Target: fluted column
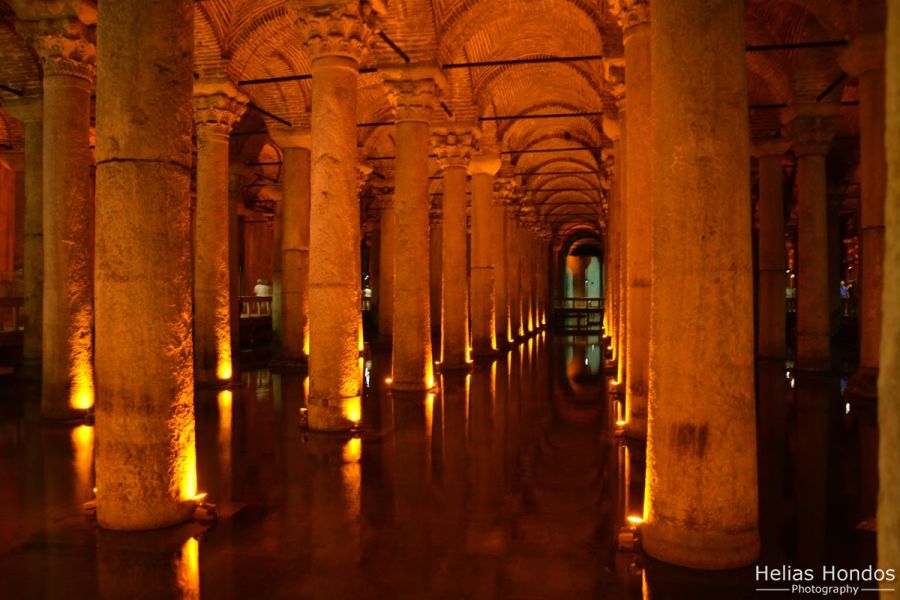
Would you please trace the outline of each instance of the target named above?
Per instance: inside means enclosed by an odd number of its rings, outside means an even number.
[[[878,385],[879,463],[879,498],[877,519],[878,533],[878,561],[881,568],[895,568],[900,561],[900,472],[896,467],[900,458],[900,308],[896,300],[900,295],[900,3],[893,1],[888,3],[885,74],[886,78],[885,141],[887,172],[887,190],[885,202],[885,225],[884,284],[882,296],[883,315],[880,348],[880,368]],[[893,583],[884,582],[883,587],[894,587]]]
[[[467,277],[466,192],[467,169],[475,136],[470,128],[436,128],[432,135],[432,145],[443,175],[442,213],[443,217],[442,242],[442,301],[441,338],[442,342],[441,363],[442,370],[469,368],[468,295]]]
[[[869,2],[880,10],[860,6],[863,32],[857,35],[839,58],[842,69],[859,79],[860,173],[860,267],[861,275],[860,304],[858,313],[860,354],[859,367],[849,381],[848,391],[857,397],[877,398],[877,388],[882,312],[881,302],[883,282],[884,232],[884,202],[886,183],[885,134],[885,93],[883,13],[883,4]]]
[[[228,185],[229,141],[231,131],[246,109],[248,98],[240,92],[227,80],[201,80],[194,83],[194,117],[197,142],[196,191],[196,206],[194,216],[194,335],[195,383],[204,387],[231,384],[232,374],[230,271],[228,229],[229,209]]]
[[[287,366],[296,366],[307,362],[309,349],[309,296],[310,180],[310,153],[312,142],[309,128],[304,127],[272,127],[269,134],[283,151],[282,166],[283,176],[281,210],[282,221],[281,246],[275,250],[281,254],[282,271],[281,300],[282,319],[278,363]]]
[[[86,3],[72,3],[81,8],[80,19],[69,5],[57,19],[36,3],[18,24],[23,36],[30,40],[41,59],[43,70],[44,111],[43,140],[43,216],[44,266],[42,364],[42,415],[51,418],[67,418],[77,416],[94,405],[93,353],[93,211],[90,136],[91,89],[95,71],[94,24],[97,10]]]
[[[494,153],[482,153],[472,159],[469,168],[472,178],[472,205],[471,268],[472,307],[472,350],[474,357],[493,357],[497,352],[495,321],[495,296],[494,287],[495,279],[493,238],[495,234],[492,201],[495,175],[501,167],[500,155]]]
[[[426,390],[434,386],[431,340],[429,282],[429,215],[430,205],[428,190],[429,121],[440,90],[445,84],[442,74],[435,65],[403,65],[382,68],[392,105],[395,110],[396,136],[395,189],[396,245],[392,366],[393,389],[403,391]]]
[[[642,538],[643,549],[654,558],[691,568],[726,569],[754,563],[759,553],[754,375],[751,226],[750,222],[748,120],[743,4],[729,0],[684,0],[653,3],[652,50],[653,122],[652,180],[665,183],[654,188],[653,225],[652,332],[645,514]],[[726,294],[709,294],[709,281],[714,281]],[[636,176],[629,161],[628,178]]]
[[[650,54],[651,10],[649,0],[622,0],[617,3],[619,22],[623,30],[630,119],[625,133],[630,177],[626,180],[624,207],[627,212],[625,241],[627,245],[627,297],[626,334],[628,338],[625,357],[627,377],[625,390],[626,420],[625,430],[628,435],[638,438],[646,438],[647,403],[649,368],[650,326],[651,221],[653,192],[651,165],[645,158],[652,152],[651,119],[651,58]]]
[[[394,278],[396,220],[394,211],[393,188],[383,188],[379,196],[380,216],[379,255],[379,287],[376,291],[378,306],[378,328],[379,342],[384,346],[390,346],[393,332]]]
[[[20,99],[5,102],[2,108],[24,124],[25,136],[25,204],[24,227],[24,307],[25,325],[23,354],[25,375],[39,377],[42,352],[43,268],[43,208],[42,204],[43,186],[43,97],[28,96]]]
[[[787,147],[783,141],[758,144],[754,151],[758,158],[759,220],[759,257],[758,264],[759,276],[758,299],[758,354],[761,358],[783,360],[785,356],[786,314],[785,298],[786,278],[786,250],[784,232],[784,213],[782,159]]]
[[[361,16],[359,2],[339,2],[306,9],[300,13],[299,25],[311,62],[312,81],[309,300],[309,369],[310,385],[307,411],[309,427],[314,430],[335,431],[349,428],[359,422],[361,381],[359,355],[362,348],[360,225],[359,203],[357,193],[357,85],[359,64],[372,31]]]
[[[193,12],[191,0],[119,0],[101,3],[98,47],[100,68],[97,85],[97,183],[96,364],[98,381],[96,416],[97,447],[96,458],[97,520],[102,527],[126,531],[170,526],[190,517],[197,489],[194,423],[193,349],[191,330],[191,169]]]
[[[797,367],[802,370],[827,371],[831,369],[831,332],[829,304],[830,295],[837,292],[829,287],[826,187],[826,156],[839,120],[837,113],[838,107],[834,103],[796,106],[797,115],[788,127],[797,159],[798,219],[798,245],[799,265],[797,271]]]

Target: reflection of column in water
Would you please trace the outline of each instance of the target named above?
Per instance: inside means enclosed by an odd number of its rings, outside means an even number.
[[[857,436],[859,447],[859,463],[851,467],[851,473],[858,473],[861,497],[857,508],[860,519],[867,519],[875,516],[876,512],[878,492],[878,448],[879,444],[878,427],[878,411],[877,402],[864,398],[853,403],[853,409],[856,413],[858,427]]]
[[[495,363],[488,367],[477,368],[472,372],[471,409],[471,425],[470,450],[472,459],[469,464],[473,487],[471,495],[472,509],[471,528],[469,532],[467,544],[469,550],[478,553],[491,553],[497,551],[502,542],[496,529],[497,510],[499,501],[499,478],[494,468],[496,464],[494,453],[498,451],[494,434],[494,367]]]
[[[508,387],[506,415],[507,423],[506,458],[507,468],[510,473],[515,473],[519,459],[521,428],[521,354],[516,347],[507,356],[506,364]]]
[[[494,389],[494,432],[495,448],[492,456],[493,460],[493,469],[498,484],[505,487],[508,480],[508,473],[505,459],[508,443],[506,434],[507,428],[507,414],[508,388],[506,359],[504,358],[492,364],[492,377]]]
[[[466,407],[468,403],[468,383],[469,375],[458,372],[448,372],[443,375],[443,437],[444,459],[442,465],[443,496],[445,505],[444,518],[444,528],[446,539],[444,546],[449,558],[451,573],[459,568],[458,562],[464,554],[466,507],[466,500],[468,496],[467,475],[467,422]]]
[[[181,547],[180,554],[176,559],[176,574],[178,590],[183,600],[199,600],[200,594],[199,551],[199,543],[197,539],[193,537],[189,537]]]
[[[74,453],[74,463],[76,478],[75,498],[85,500],[92,498],[93,479],[94,427],[89,425],[80,425],[72,429],[72,442]]]
[[[218,458],[218,488],[213,497],[216,502],[223,503],[231,500],[232,464],[232,428],[233,406],[233,392],[229,390],[222,390],[217,393],[218,417],[218,428],[216,450],[216,454]],[[213,489],[208,486],[209,491],[213,494]]]
[[[96,559],[99,594],[100,598],[182,598],[195,600],[200,598],[200,581],[199,542],[185,532],[184,527],[144,532],[119,532],[101,529],[97,530],[97,550]]]
[[[781,539],[784,532],[783,509],[785,481],[787,400],[783,361],[758,360],[758,430],[760,525],[763,556],[770,561],[781,558],[783,554]]]
[[[797,450],[795,479],[797,511],[797,557],[801,565],[813,567],[822,564],[826,557],[827,506],[829,495],[829,444],[831,425],[831,415],[835,406],[837,385],[830,376],[805,375],[799,374],[796,381],[797,431]]]

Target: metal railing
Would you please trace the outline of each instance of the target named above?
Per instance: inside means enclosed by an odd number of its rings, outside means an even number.
[[[564,331],[578,331],[587,332],[600,331],[602,327],[604,298],[566,297],[564,298],[557,298],[553,300],[554,312],[553,323],[556,329]]]
[[[20,297],[5,297],[0,299],[0,332],[10,332],[23,331],[25,327],[24,313],[23,309],[24,305],[24,298]]]
[[[271,310],[272,296],[240,296],[240,319],[255,318],[271,318]]]

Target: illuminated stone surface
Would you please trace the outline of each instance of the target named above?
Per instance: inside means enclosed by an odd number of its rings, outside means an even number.
[[[649,555],[667,562],[695,568],[720,569],[752,564],[759,555],[753,353],[752,265],[747,185],[749,164],[746,93],[741,36],[745,26],[741,6],[728,1],[687,0],[678,4],[654,3],[651,29],[653,98],[666,98],[653,104],[653,180],[667,182],[654,193],[652,306],[646,496],[642,546]],[[706,295],[706,281],[714,280],[728,295]],[[698,97],[707,98],[702,105],[689,100]],[[711,30],[703,24],[711,20],[717,24]]]
[[[469,167],[472,178],[472,209],[471,262],[472,352],[474,356],[490,356],[497,352],[495,337],[495,302],[494,285],[495,279],[493,238],[495,231],[495,223],[492,199],[494,184],[494,177],[501,165],[500,156],[495,154],[486,154],[473,158]],[[519,256],[527,256],[527,247],[521,246],[516,250]]]
[[[138,530],[165,527],[188,519],[197,490],[195,445],[191,281],[192,272],[190,198],[192,108],[191,5],[187,0],[168,0],[149,6],[139,0],[127,0],[101,7],[98,51],[105,68],[99,73],[97,114],[96,365],[98,386],[96,412],[97,445],[96,454],[97,519],[100,527],[119,530]]]

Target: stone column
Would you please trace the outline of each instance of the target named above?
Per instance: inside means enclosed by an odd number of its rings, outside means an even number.
[[[532,294],[532,266],[529,255],[530,233],[528,228],[531,222],[531,215],[532,207],[526,204],[520,207],[518,215],[519,225],[517,240],[517,250],[516,255],[518,260],[519,280],[519,292],[521,308],[521,327],[523,335],[529,336],[533,331]]]
[[[631,176],[627,179],[623,206],[627,213],[625,239],[627,246],[627,301],[626,322],[627,348],[625,357],[627,377],[625,392],[626,416],[625,433],[632,437],[646,438],[650,335],[651,223],[653,192],[651,165],[647,158],[652,152],[651,113],[651,43],[650,0],[621,0],[614,3],[613,10],[617,13],[623,34],[630,115],[626,136],[627,159]]]
[[[879,500],[877,520],[878,530],[878,561],[882,568],[895,568],[900,562],[900,474],[896,467],[900,458],[900,309],[896,300],[900,295],[900,3],[893,1],[888,3],[888,15],[886,31],[886,104],[885,139],[887,174],[887,190],[885,206],[885,249],[883,269],[884,274],[882,298],[883,313],[880,346],[880,368],[878,385],[879,459]],[[883,587],[894,587],[893,583],[884,582]]]
[[[189,518],[197,491],[194,422],[194,392],[191,323],[191,245],[190,192],[191,170],[193,11],[190,0],[121,0],[101,3],[98,49],[101,67],[97,84],[97,183],[96,364],[98,385],[96,415],[97,446],[96,457],[97,516],[101,528],[137,530],[170,526]]]
[[[793,148],[797,158],[798,220],[798,245],[799,265],[797,271],[797,369],[813,371],[827,371],[831,369],[831,332],[829,308],[830,295],[838,292],[829,286],[826,187],[826,155],[839,120],[837,113],[839,106],[832,104],[810,104],[795,107],[797,115],[790,124],[788,130],[793,139]]]
[[[232,379],[231,314],[231,290],[228,234],[229,210],[228,182],[229,140],[231,131],[246,109],[248,98],[226,79],[196,81],[194,85],[194,117],[197,142],[196,185],[196,203],[194,215],[194,335],[195,383],[201,386],[228,386]]]
[[[35,2],[18,26],[24,37],[30,39],[42,61],[44,102],[43,147],[43,245],[44,268],[42,356],[42,414],[49,418],[68,418],[78,416],[94,405],[93,348],[93,201],[92,195],[90,133],[91,91],[95,70],[94,25],[97,11],[86,3],[72,3],[56,18]]]
[[[624,256],[620,248],[620,237],[623,188],[622,184],[624,162],[619,115],[614,119],[604,115],[603,124],[603,131],[613,142],[612,161],[604,164],[612,167],[614,171],[605,173],[611,183],[609,192],[607,225],[608,251],[606,258],[609,285],[607,292],[610,313],[608,317],[607,335],[610,339],[612,361],[618,360],[618,339],[621,334],[619,327],[619,320],[621,293],[619,287],[619,270]],[[610,82],[614,98],[621,102],[624,102],[624,84],[621,78]],[[621,76],[621,69],[617,71]]]
[[[758,144],[754,150],[758,160],[759,188],[759,258],[758,262],[759,278],[758,301],[758,354],[761,358],[784,361],[785,355],[786,308],[785,303],[786,273],[786,251],[784,231],[783,181],[782,160],[787,145],[781,141]]]
[[[628,160],[626,136],[627,129],[626,106],[626,98],[623,91],[617,103],[619,120],[620,136],[618,144],[618,155],[621,160],[617,175],[620,179],[618,188],[619,192],[617,238],[617,245],[619,257],[617,268],[618,309],[617,320],[617,349],[615,353],[617,361],[616,377],[610,391],[619,395],[623,393],[627,374],[626,369],[627,337],[628,288],[627,284],[628,272],[628,250],[626,241],[628,213],[625,207],[628,176]]]
[[[654,188],[653,234],[652,331],[645,509],[642,543],[646,553],[660,560],[691,568],[728,569],[753,563],[759,554],[754,379],[751,225],[750,221],[748,121],[743,4],[729,0],[687,0],[653,4],[652,52],[653,122],[652,180],[667,183]],[[727,294],[709,294],[710,280]]]
[[[393,328],[395,237],[396,220],[394,211],[393,194],[393,188],[383,188],[379,197],[380,212],[379,261],[379,287],[377,291],[378,313],[378,331],[380,344],[390,348]]]
[[[859,79],[860,166],[859,170],[861,195],[859,224],[861,281],[860,300],[858,315],[860,342],[860,366],[849,382],[849,392],[855,396],[873,399],[877,397],[877,388],[882,311],[881,304],[883,281],[884,233],[884,203],[886,182],[885,135],[885,109],[884,34],[881,29],[884,23],[884,7],[882,3],[879,10],[866,10],[860,6],[862,25],[867,31],[856,36],[840,57],[839,62],[846,72]]]
[[[42,352],[43,268],[43,208],[42,204],[43,184],[43,101],[41,97],[26,97],[3,103],[3,108],[14,117],[24,124],[25,136],[25,198],[24,235],[24,305],[25,325],[23,354],[25,375],[29,377],[39,377]]]
[[[509,261],[507,235],[508,221],[506,217],[506,207],[516,184],[511,178],[495,179],[493,197],[493,208],[492,213],[494,234],[493,239],[494,272],[495,278],[495,302],[496,310],[495,327],[498,350],[507,347],[512,338],[510,320]]]
[[[434,386],[431,340],[429,282],[429,215],[430,205],[428,190],[429,121],[440,90],[446,84],[442,74],[435,65],[404,65],[381,68],[395,112],[396,132],[395,194],[396,242],[392,367],[393,389],[400,391],[426,390]]]
[[[361,16],[358,2],[337,2],[301,11],[299,24],[311,62],[312,81],[309,300],[309,366],[310,386],[307,410],[309,427],[314,430],[335,431],[348,429],[359,421],[361,377],[359,362],[361,347],[361,289],[360,216],[357,192],[357,85],[359,64],[372,31]]]
[[[309,129],[301,127],[285,128],[272,127],[269,134],[283,151],[282,171],[283,175],[281,208],[282,214],[282,225],[281,248],[276,250],[282,255],[282,330],[278,363],[287,366],[297,366],[307,362],[309,350],[309,296],[310,188],[310,153],[312,142]]]
[[[470,127],[436,128],[432,135],[432,147],[437,155],[443,178],[442,212],[444,221],[442,233],[442,301],[441,338],[442,342],[441,363],[442,370],[469,368],[468,293],[467,279],[466,192],[467,169],[475,136]]]
[[[497,349],[495,323],[495,275],[494,264],[495,260],[493,202],[494,176],[501,167],[500,155],[493,153],[482,153],[472,159],[469,168],[472,178],[471,223],[472,227],[471,246],[472,329],[472,354],[477,357],[491,357],[496,355]]]
[[[506,217],[506,248],[509,304],[510,340],[515,341],[521,338],[524,332],[522,325],[521,284],[519,265],[519,251],[518,247],[519,235],[519,227],[516,212],[516,205],[519,200],[519,196],[513,196],[510,201]]]
[[[429,213],[430,232],[429,236],[430,246],[429,257],[430,297],[432,340],[441,340],[442,308],[442,279],[443,275],[442,262],[443,232],[443,217],[441,208],[432,204]]]

